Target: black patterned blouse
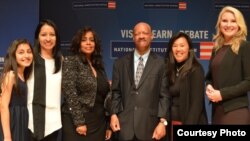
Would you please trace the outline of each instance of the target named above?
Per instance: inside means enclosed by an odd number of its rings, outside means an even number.
[[[64,98],[64,102],[62,108],[62,113],[70,113],[72,116],[73,121],[75,126],[82,125],[86,124],[86,116],[85,114],[91,110],[94,106],[96,98],[97,90],[97,79],[93,74],[91,69],[89,65],[83,63],[77,54],[74,56],[69,56],[64,58],[64,60],[62,70],[62,90]]]

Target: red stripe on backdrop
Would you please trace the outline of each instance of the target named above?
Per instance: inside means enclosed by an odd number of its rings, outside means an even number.
[[[187,3],[185,2],[179,2],[179,10],[186,10],[187,8]]]
[[[214,44],[213,42],[200,42],[200,59],[205,60],[209,60],[211,58],[211,54]]]
[[[111,9],[115,9],[116,7],[116,2],[114,1],[109,1],[108,4],[108,8]]]

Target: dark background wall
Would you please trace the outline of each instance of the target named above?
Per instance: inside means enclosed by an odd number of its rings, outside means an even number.
[[[2,66],[7,49],[12,41],[15,39],[20,38],[27,38],[33,45],[33,37],[35,28],[38,23],[39,19],[39,0],[1,0],[0,3],[0,72],[2,68]]]

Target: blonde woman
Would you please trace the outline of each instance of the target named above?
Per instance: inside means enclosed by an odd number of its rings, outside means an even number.
[[[248,106],[249,104],[247,92],[250,90],[250,44],[246,40],[247,32],[247,28],[242,14],[239,10],[235,8],[230,6],[225,6],[219,14],[218,19],[216,26],[217,33],[214,37],[215,44],[210,61],[208,71],[206,78],[206,94],[208,98],[212,104],[212,124],[250,124],[250,118]]]

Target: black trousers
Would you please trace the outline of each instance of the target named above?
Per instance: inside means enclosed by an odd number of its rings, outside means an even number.
[[[47,136],[41,140],[38,140],[33,137],[33,133],[29,130],[29,141],[59,141],[58,134],[59,134],[59,130],[54,132],[51,134]]]

